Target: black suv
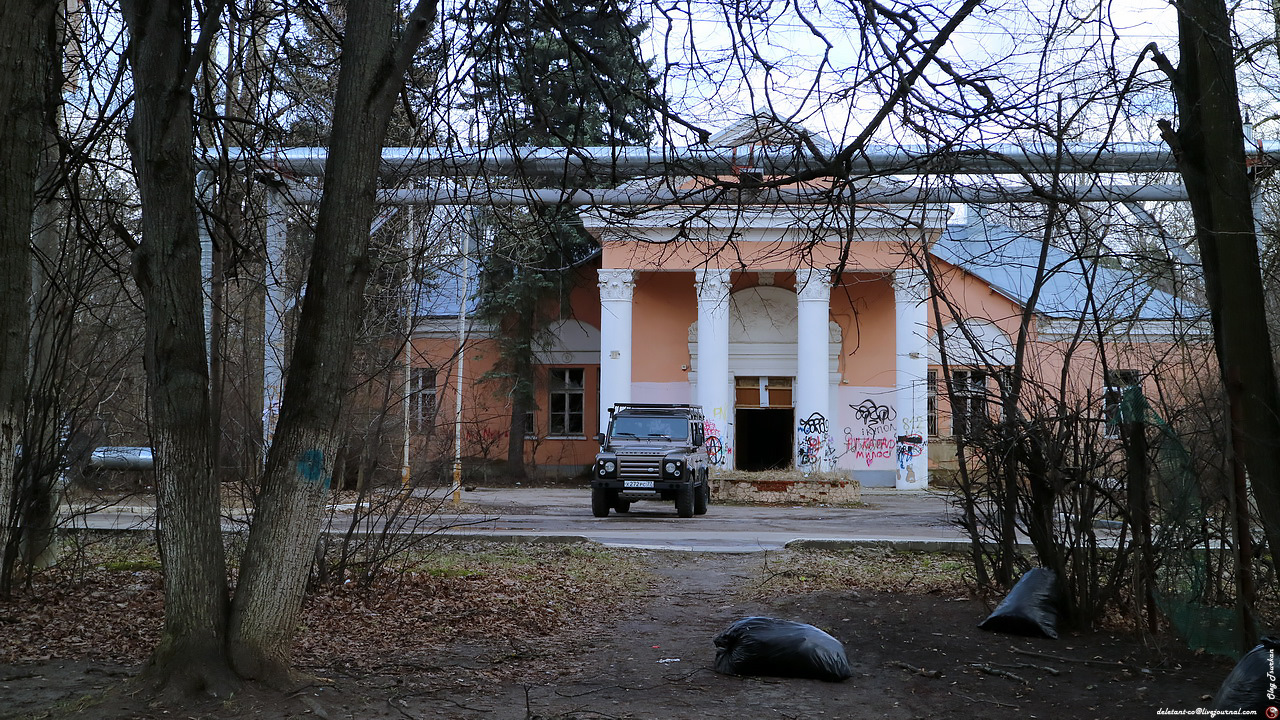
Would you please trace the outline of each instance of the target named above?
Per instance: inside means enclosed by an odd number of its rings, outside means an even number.
[[[701,407],[695,405],[625,403],[611,407],[608,433],[596,435],[601,447],[593,467],[592,492],[592,510],[595,517],[606,517],[611,508],[620,513],[628,512],[631,502],[638,500],[674,501],[678,516],[684,518],[706,513],[710,499],[709,466],[705,445],[704,417]]]

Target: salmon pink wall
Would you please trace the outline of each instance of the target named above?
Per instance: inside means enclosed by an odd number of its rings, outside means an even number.
[[[700,242],[643,243],[609,240],[604,241],[603,266],[613,268],[634,268],[638,270],[693,270],[699,268],[746,268],[780,271],[792,271],[801,263],[835,268],[840,265],[853,270],[886,270],[904,264],[904,249],[900,238],[891,241],[873,240],[853,240],[847,249],[840,242],[815,242],[740,240],[732,244]]]
[[[1009,337],[1011,344],[1016,341],[1022,310],[1021,305],[993,289],[984,281],[972,274],[938,259],[933,258],[933,268],[939,292],[938,312],[944,325],[955,321],[950,306],[955,305],[963,317],[985,319],[995,324]],[[934,307],[931,302],[927,309],[931,330],[936,332]],[[1033,321],[1031,329],[1034,334],[1035,329]]]
[[[687,370],[681,368],[689,364],[688,337],[689,326],[697,320],[697,296],[694,273],[690,272],[638,272],[634,291],[632,328],[633,338],[632,382],[688,382]]]
[[[896,381],[895,322],[894,293],[888,277],[882,273],[843,273],[840,284],[833,286],[831,293],[831,318],[841,327],[842,345],[838,361],[843,385],[892,387]]]

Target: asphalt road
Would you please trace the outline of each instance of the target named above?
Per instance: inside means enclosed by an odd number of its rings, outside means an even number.
[[[706,515],[685,519],[677,518],[672,503],[636,502],[626,514],[611,513],[606,519],[591,516],[589,489],[542,488],[480,488],[462,493],[462,505],[445,504],[442,513],[410,519],[411,532],[438,532],[467,537],[532,541],[593,541],[607,546],[728,552],[752,552],[799,545],[838,547],[881,544],[904,548],[929,549],[965,543],[965,538],[955,525],[948,495],[940,491],[863,490],[863,507],[712,505]],[[154,528],[154,510],[145,504],[123,504],[74,519],[74,525],[87,528],[146,531]],[[341,533],[349,524],[350,513],[338,509],[329,530]],[[231,512],[226,529],[244,528]]]

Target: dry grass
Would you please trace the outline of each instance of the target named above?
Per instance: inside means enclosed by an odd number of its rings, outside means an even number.
[[[837,590],[859,590],[919,594],[941,593],[951,595],[969,595],[967,577],[969,566],[961,556],[938,553],[904,552],[875,548],[858,548],[842,551],[821,551],[788,550],[770,556],[760,570],[755,584],[743,587],[741,594],[754,600],[786,595]]]
[[[302,666],[337,662],[365,667],[394,664],[404,653],[427,655],[436,644],[464,638],[503,638],[510,642],[534,643],[547,636],[574,633],[580,625],[640,602],[654,581],[642,556],[584,544],[536,545],[476,542],[437,542],[396,569],[384,572],[367,589],[351,584],[318,589],[307,596],[295,655]],[[134,663],[143,660],[155,646],[163,621],[163,586],[154,546],[141,535],[100,535],[66,553],[59,564],[33,578],[30,589],[22,588],[0,601],[0,663],[45,661],[56,658]]]

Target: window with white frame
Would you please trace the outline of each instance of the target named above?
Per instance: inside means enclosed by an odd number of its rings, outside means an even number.
[[[409,400],[410,421],[415,430],[420,430],[429,427],[433,424],[437,406],[436,399],[437,390],[436,381],[436,370],[431,367],[413,367],[410,374]]]
[[[975,434],[989,422],[987,390],[987,372],[979,370],[952,370],[952,430],[954,435],[964,437]]]
[[[550,371],[549,384],[549,424],[548,428],[550,436],[580,436],[584,434],[585,403],[585,370],[581,368],[555,368]]]

